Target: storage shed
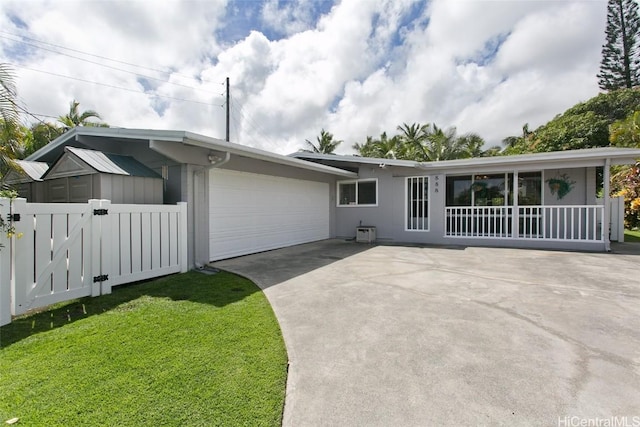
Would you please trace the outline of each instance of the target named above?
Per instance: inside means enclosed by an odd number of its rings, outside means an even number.
[[[42,182],[34,182],[34,186],[43,186],[44,202],[55,203],[83,203],[91,199],[107,199],[114,203],[123,204],[163,204],[163,179],[160,175],[130,156],[109,153],[67,146],[62,154],[57,160],[41,177]]]
[[[40,184],[41,178],[47,171],[49,167],[48,163],[43,162],[20,160],[13,160],[18,165],[20,170],[10,170],[3,178],[2,183],[11,187],[17,191],[20,196],[32,202],[44,202],[44,186]]]

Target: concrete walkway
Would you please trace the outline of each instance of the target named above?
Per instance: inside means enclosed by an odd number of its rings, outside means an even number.
[[[284,420],[284,426],[562,425],[570,425],[568,416],[583,419],[626,417],[631,423],[640,413],[640,256],[632,254],[600,254],[504,249],[374,246],[331,240],[218,262],[214,266],[244,275],[263,288],[280,322],[290,360]]]

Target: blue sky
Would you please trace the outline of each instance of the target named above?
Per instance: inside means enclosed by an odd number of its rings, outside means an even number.
[[[368,135],[393,134],[400,123],[433,122],[442,127],[456,126],[459,133],[477,132],[491,145],[499,144],[504,137],[519,133],[525,122],[533,129],[568,108],[599,93],[596,80],[604,34],[607,1],[371,0],[327,1],[316,0],[262,1],[216,0],[94,0],[6,0],[0,3],[0,61],[14,65],[21,106],[46,121],[65,112],[72,98],[80,101],[81,108],[97,110],[111,126],[187,130],[215,137],[224,137],[224,78],[231,78],[231,137],[234,142],[287,154],[304,146],[304,139],[314,139],[323,128],[345,141],[337,151],[350,154],[352,143],[364,141]]]

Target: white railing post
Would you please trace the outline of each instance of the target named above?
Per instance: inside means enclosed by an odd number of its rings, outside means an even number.
[[[92,199],[88,201],[89,208],[87,213],[90,217],[89,222],[90,225],[87,229],[91,238],[90,244],[91,246],[91,254],[90,259],[86,261],[85,270],[89,277],[91,284],[91,296],[95,297],[100,295],[101,286],[99,282],[92,281],[94,277],[102,274],[101,271],[101,224],[100,217],[93,215],[94,210],[101,209],[101,200]]]
[[[34,226],[33,217],[25,215],[27,204],[25,198],[17,198],[12,201],[12,211],[21,215],[21,220],[13,223],[16,235],[21,236],[19,240],[14,236],[11,240],[11,306],[12,314],[16,315],[24,313],[29,305],[28,294],[35,282],[34,271],[34,261],[35,257],[34,252]]]
[[[179,248],[179,254],[180,272],[184,273],[188,271],[188,240],[187,217],[187,202],[179,202],[176,204],[180,207],[179,218],[178,240]]]
[[[12,283],[11,279],[12,263],[12,254],[11,241],[3,230],[0,234],[0,322],[0,326],[11,323],[12,305]],[[0,198],[0,216],[4,221],[8,221],[8,216],[10,212],[10,206],[11,200],[6,198]]]
[[[101,244],[101,269],[100,274],[105,277],[100,284],[100,295],[111,294],[112,290],[111,284],[112,256],[113,249],[112,244],[112,233],[117,232],[118,234],[119,230],[112,230],[112,223],[110,215],[114,215],[110,212],[111,200],[101,200],[101,209],[106,210],[108,214],[101,216],[99,216],[101,225],[100,224],[101,232],[100,236]]]

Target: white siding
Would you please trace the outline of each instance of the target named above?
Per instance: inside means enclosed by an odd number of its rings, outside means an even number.
[[[325,183],[234,171],[215,169],[209,173],[209,256],[211,261],[329,238],[329,184]]]

